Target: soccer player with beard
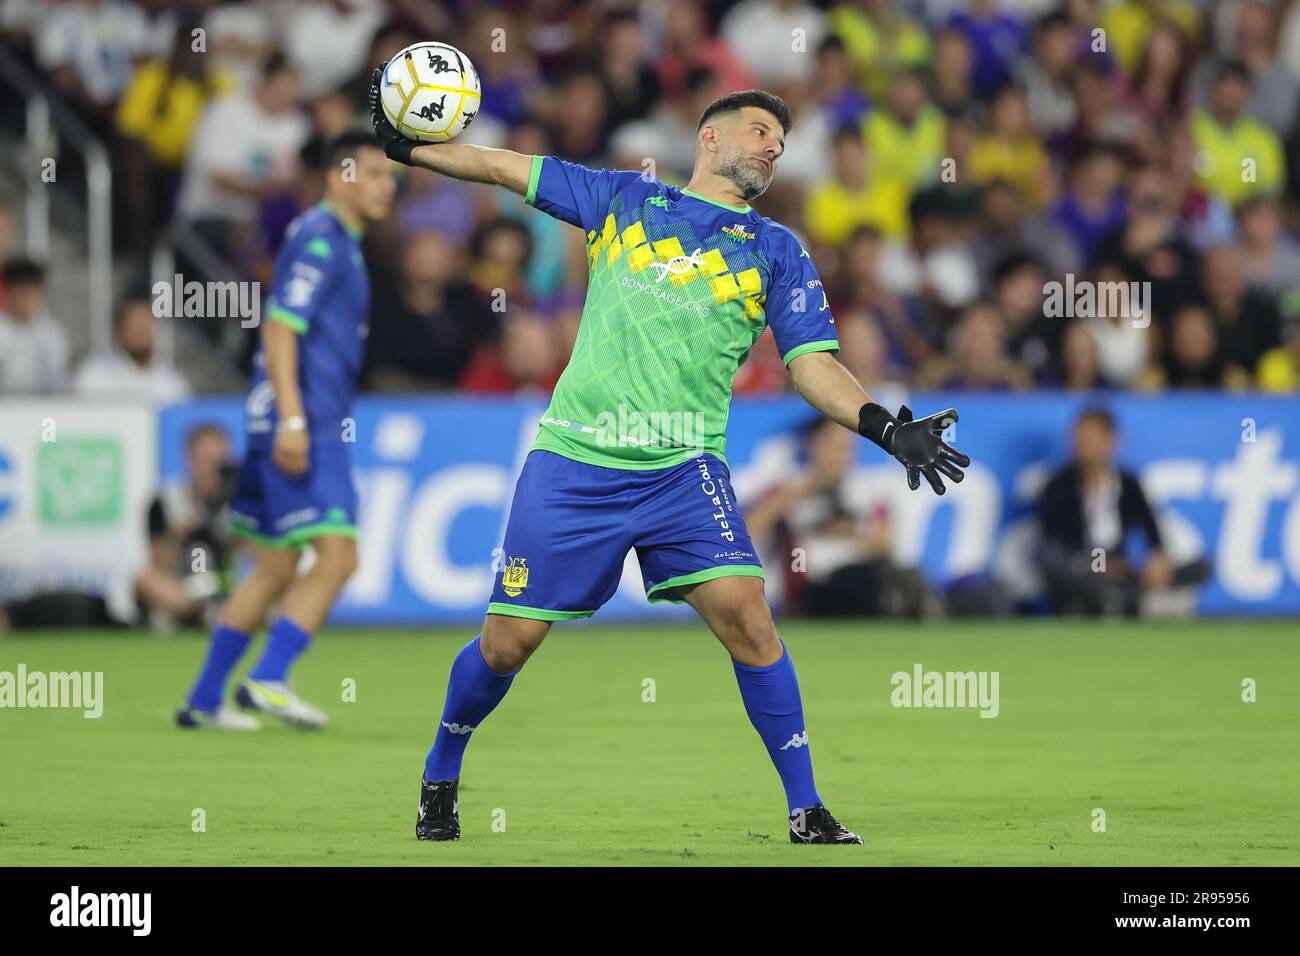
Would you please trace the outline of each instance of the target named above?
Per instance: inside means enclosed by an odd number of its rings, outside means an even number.
[[[628,550],[636,549],[649,601],[685,602],[695,609],[729,653],[746,711],[767,750],[785,790],[792,843],[861,844],[862,838],[833,819],[815,785],[796,671],[765,603],[762,570],[731,487],[723,451],[733,376],[764,328],[769,325],[798,392],[817,410],[874,442],[902,462],[913,490],[924,476],[937,494],[945,492],[942,478],[960,482],[970,459],[941,441],[941,432],[958,417],[952,409],[915,422],[905,406],[896,417],[877,405],[833,355],[839,349],[828,302],[810,258],[790,230],[758,214],[748,204],[771,184],[791,123],[785,102],[756,89],[734,93],[713,102],[698,120],[693,177],[683,189],[628,171],[591,170],[563,160],[464,144],[416,144],[398,135],[379,109],[376,70],[371,112],[376,133],[391,158],[463,180],[499,184],[522,195],[527,203],[585,231],[590,278],[577,340],[516,485],[504,541],[505,563],[496,580],[482,630],[453,662],[442,717],[423,772],[416,835],[425,841],[458,839],[458,786],[465,747],[555,622],[590,616],[615,593]]]

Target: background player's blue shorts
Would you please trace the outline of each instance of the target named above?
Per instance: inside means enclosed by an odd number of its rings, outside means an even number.
[[[250,443],[240,470],[235,493],[230,503],[232,532],[272,546],[291,547],[325,535],[356,536],[357,498],[347,446],[336,436],[312,434],[308,470],[298,477],[290,477],[273,463],[270,444]]]
[[[739,510],[724,462],[710,453],[674,467],[655,470],[622,470],[582,463],[548,451],[534,450],[529,454],[517,482],[504,541],[503,568],[497,574],[488,613],[557,621],[591,615],[615,594],[628,551],[635,547],[649,601],[682,601],[675,588],[729,575],[764,576]]]

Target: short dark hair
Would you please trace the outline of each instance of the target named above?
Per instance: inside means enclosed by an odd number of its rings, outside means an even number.
[[[837,127],[832,134],[831,140],[832,146],[836,145],[843,140],[849,140],[856,143],[862,143],[862,138],[860,126],[853,124],[842,124]]]
[[[1251,82],[1251,77],[1248,69],[1241,61],[1230,60],[1223,63],[1214,77],[1215,86],[1227,79],[1235,79],[1249,86]]]
[[[3,273],[6,284],[10,286],[43,284],[45,280],[45,269],[39,264],[29,259],[23,258],[13,258],[4,263]]]
[[[996,288],[1009,278],[1026,269],[1034,269],[1041,272],[1045,271],[1039,260],[1030,253],[1022,249],[1017,249],[996,261],[992,271],[993,284]]]
[[[1086,408],[1080,412],[1076,419],[1076,427],[1086,421],[1091,421],[1103,426],[1112,436],[1117,431],[1115,418],[1112,412],[1103,407],[1096,406]]]
[[[194,447],[202,438],[210,436],[220,438],[228,444],[230,440],[229,432],[224,425],[213,421],[204,421],[193,426],[186,434],[185,443],[186,455],[192,453]]]
[[[1036,24],[1036,30],[1041,34],[1058,28],[1072,29],[1072,22],[1067,14],[1061,11],[1053,11],[1040,17]]]
[[[516,234],[524,244],[526,261],[531,259],[534,243],[532,232],[525,224],[517,220],[504,218],[495,218],[480,225],[471,235],[469,243],[469,255],[474,258],[481,258],[486,252],[488,243],[495,232],[507,232]]]
[[[829,53],[846,53],[846,47],[843,40],[835,34],[831,33],[826,36],[818,46],[816,54],[819,57]]]
[[[601,20],[601,27],[606,30],[622,24],[639,24],[639,18],[634,8],[630,7],[614,7],[606,11]]]
[[[278,73],[285,71],[297,71],[296,67],[284,52],[278,50],[271,53],[264,62],[261,69],[261,76],[263,80],[268,79]]]
[[[326,169],[337,166],[344,158],[352,157],[363,148],[371,148],[382,150],[382,146],[373,133],[365,130],[347,130],[331,140],[323,154]]]
[[[701,91],[711,88],[716,81],[716,76],[713,70],[705,66],[693,66],[687,71],[684,81],[686,92],[690,94],[697,94]]]
[[[712,102],[704,111],[697,125],[697,133],[714,116],[739,110],[745,107],[755,107],[769,112],[778,120],[784,132],[788,133],[792,125],[788,106],[780,97],[762,90],[751,89],[730,93]]]
[[[122,326],[129,311],[133,306],[142,305],[154,315],[154,304],[152,298],[143,295],[133,294],[128,294],[119,301],[113,312],[112,321],[113,330],[117,330]]]

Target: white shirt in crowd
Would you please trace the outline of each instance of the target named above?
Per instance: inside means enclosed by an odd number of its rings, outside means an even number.
[[[310,133],[308,120],[296,110],[273,115],[264,112],[250,94],[233,94],[213,101],[206,109],[192,140],[179,201],[179,214],[187,220],[211,219],[248,224],[256,217],[258,206],[256,200],[219,189],[214,182],[214,176],[221,173],[254,183],[265,183],[295,168],[298,152]]]
[[[278,26],[285,54],[301,74],[304,97],[308,99],[336,89],[367,68],[365,61],[372,38],[384,21],[387,13],[379,0],[347,0],[347,9],[341,11],[334,3],[321,0],[298,0],[278,3],[271,8],[274,15],[280,18]]]
[[[191,393],[190,384],[178,370],[170,364],[156,359],[147,366],[142,367],[121,352],[115,350],[93,355],[87,358],[78,371],[74,380],[74,390],[79,395],[105,398],[143,400],[159,405],[166,405],[186,399]]]
[[[820,10],[800,2],[782,3],[777,0],[743,0],[724,17],[719,30],[720,35],[729,48],[754,72],[761,84],[772,84],[810,77],[814,68],[817,49],[826,34],[825,16]]]
[[[1109,552],[1119,547],[1123,542],[1123,530],[1119,504],[1121,491],[1121,482],[1117,472],[1111,470],[1106,473],[1095,489],[1089,489],[1085,486],[1082,492],[1086,544],[1089,549],[1101,548]]]
[[[1087,318],[1087,328],[1097,347],[1099,368],[1103,376],[1112,383],[1119,385],[1128,385],[1133,383],[1146,365],[1149,358],[1149,316],[1143,317],[1130,317],[1109,318],[1093,317]]]
[[[30,321],[22,322],[5,313],[0,313],[0,394],[11,395],[56,393],[66,389],[69,359],[69,347],[67,338],[61,326],[46,313]]]
[[[274,39],[267,12],[255,3],[227,4],[217,5],[205,14],[203,24],[207,34],[208,49],[217,67],[233,80],[235,90],[244,92],[253,90],[260,73],[260,51],[270,45]]]
[[[106,0],[98,5],[70,2],[56,6],[42,17],[35,35],[35,53],[40,64],[50,70],[70,68],[91,97],[102,103],[113,102],[123,93],[131,76],[133,59],[150,53],[151,34],[149,22],[137,6],[118,0]]]

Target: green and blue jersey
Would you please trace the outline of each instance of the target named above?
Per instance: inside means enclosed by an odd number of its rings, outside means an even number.
[[[746,206],[734,207],[629,171],[593,170],[552,157],[534,157],[525,201],[550,215],[585,230],[590,281],[573,354],[556,386],[534,447],[587,463],[622,469],[668,468],[707,452],[724,459],[726,425],[735,375],[764,329],[770,326],[785,364],[805,352],[839,350],[834,324],[820,278],[805,250],[790,230]]]

